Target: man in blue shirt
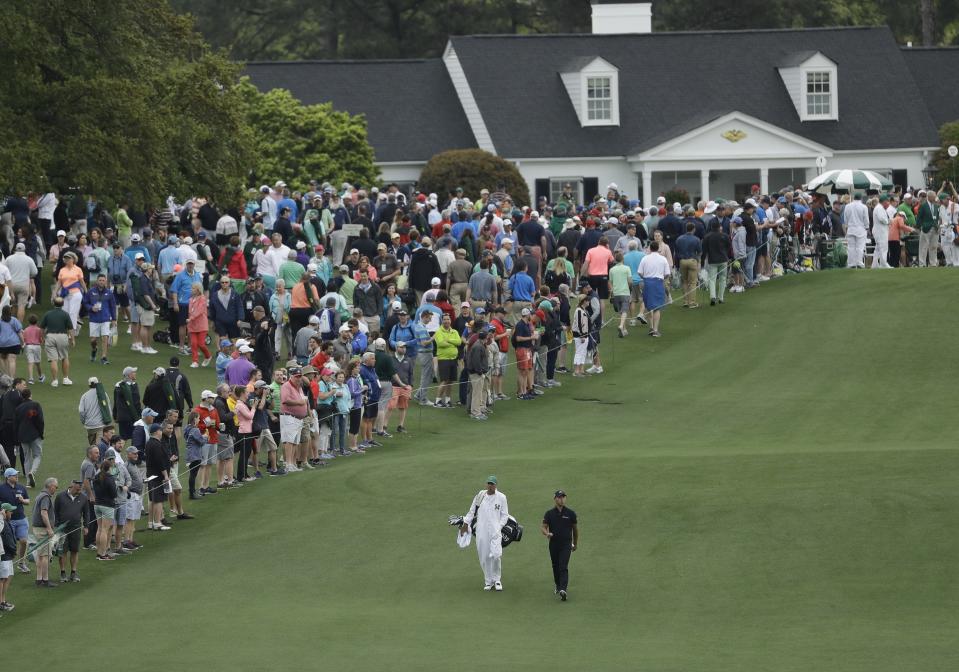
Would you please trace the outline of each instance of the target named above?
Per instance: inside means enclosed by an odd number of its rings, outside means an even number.
[[[418,352],[418,348],[417,339],[414,327],[409,318],[409,314],[404,307],[395,312],[400,320],[393,327],[389,335],[389,344],[391,349],[395,351],[400,343],[405,344],[407,356],[415,359]]]
[[[683,290],[683,308],[699,308],[696,299],[696,292],[700,267],[700,258],[702,254],[702,242],[695,233],[696,225],[691,221],[687,221],[685,228],[685,234],[677,238],[675,244],[675,258],[678,264],[682,280]]]
[[[423,305],[417,313],[417,319],[413,327],[417,351],[416,362],[420,368],[420,379],[418,388],[412,397],[422,405],[433,406],[432,402],[428,398],[428,390],[432,383],[434,370],[433,361],[433,334],[436,330],[430,331],[429,324],[433,313],[425,308],[433,304],[428,303]]]
[[[12,514],[12,519],[6,522],[13,528],[17,543],[16,565],[21,572],[26,573],[30,571],[26,564],[25,558],[29,531],[29,524],[25,516],[24,505],[31,503],[26,489],[18,483],[18,471],[11,467],[4,470],[4,481],[0,486],[0,502],[12,505],[15,509]]]
[[[123,253],[133,262],[135,262],[137,253],[143,253],[145,258],[146,263],[152,263],[152,259],[150,255],[150,250],[145,246],[140,243],[141,239],[140,234],[136,233],[132,233],[130,240],[131,242],[129,247]]]
[[[202,284],[202,275],[195,270],[195,263],[194,259],[188,259],[184,267],[174,278],[169,290],[169,304],[175,315],[178,328],[178,341],[181,345],[180,354],[190,354],[186,336],[186,327],[188,316],[192,284],[197,283]]]
[[[160,274],[161,280],[165,282],[168,277],[174,273],[174,267],[180,263],[180,256],[178,248],[179,239],[175,236],[170,235],[167,241],[167,245],[158,253],[158,269]]]
[[[508,285],[509,290],[512,301],[512,311],[514,318],[518,320],[521,313],[524,308],[530,308],[533,296],[536,290],[534,280],[526,273],[526,264],[522,259],[518,259],[515,264],[514,271],[509,280]]]
[[[628,250],[623,259],[623,263],[630,268],[631,274],[631,283],[630,290],[631,294],[630,309],[630,315],[636,315],[635,319],[631,320],[630,326],[635,326],[636,319],[640,320],[643,324],[648,324],[644,316],[645,310],[643,305],[642,294],[643,279],[638,272],[639,265],[646,254],[640,249],[638,240],[630,240],[627,245]],[[637,305],[640,310],[637,312]]]

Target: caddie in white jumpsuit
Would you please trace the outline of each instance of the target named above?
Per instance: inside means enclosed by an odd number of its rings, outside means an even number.
[[[847,268],[864,268],[864,261],[865,247],[869,225],[869,209],[862,201],[862,194],[856,193],[852,201],[843,208],[842,216],[846,229],[847,255]]]
[[[503,526],[508,522],[508,506],[505,494],[497,490],[497,478],[492,475],[487,478],[486,489],[482,490],[474,497],[469,509],[465,516],[461,531],[466,531],[471,527],[476,531],[476,546],[480,564],[484,574],[484,590],[502,591],[501,572],[502,540],[501,534]]]

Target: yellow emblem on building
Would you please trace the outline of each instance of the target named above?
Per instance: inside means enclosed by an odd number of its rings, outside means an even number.
[[[738,129],[732,129],[722,133],[722,137],[729,141],[733,143],[737,142],[743,139],[747,136],[746,132]]]

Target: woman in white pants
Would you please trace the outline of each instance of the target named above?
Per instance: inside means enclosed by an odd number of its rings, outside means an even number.
[[[574,336],[574,357],[573,362],[574,366],[573,375],[577,377],[581,377],[585,376],[584,367],[588,359],[588,351],[589,317],[585,307],[590,298],[586,295],[580,295],[578,298],[578,304],[574,314],[572,329]]]
[[[72,252],[67,252],[64,256],[64,265],[60,270],[57,276],[57,281],[54,291],[54,297],[64,293],[64,304],[63,308],[71,318],[75,335],[79,334],[79,314],[83,296],[87,289],[84,279],[82,269],[76,264],[77,256]]]
[[[271,315],[276,325],[274,340],[274,349],[277,356],[281,354],[283,343],[287,345],[288,357],[292,358],[293,346],[288,317],[291,305],[291,294],[286,291],[284,279],[276,279],[276,290],[270,298],[269,304]]]

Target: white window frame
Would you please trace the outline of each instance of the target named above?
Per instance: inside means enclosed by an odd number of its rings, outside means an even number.
[[[568,182],[573,186],[576,203],[583,204],[583,177],[549,177],[549,202],[554,204],[557,203],[563,191],[563,185]],[[554,190],[554,184],[559,187]]]
[[[838,88],[837,67],[811,67],[802,69],[801,86],[801,105],[800,116],[802,121],[838,120]],[[810,93],[808,89],[812,76],[828,75],[829,89],[829,111],[822,113],[809,113],[810,96],[823,95],[818,93]]]
[[[619,126],[618,72],[614,70],[596,70],[588,67],[581,72],[581,120],[582,126]],[[608,119],[589,119],[589,102],[594,99],[589,98],[589,79],[609,79],[609,97],[610,115]]]

